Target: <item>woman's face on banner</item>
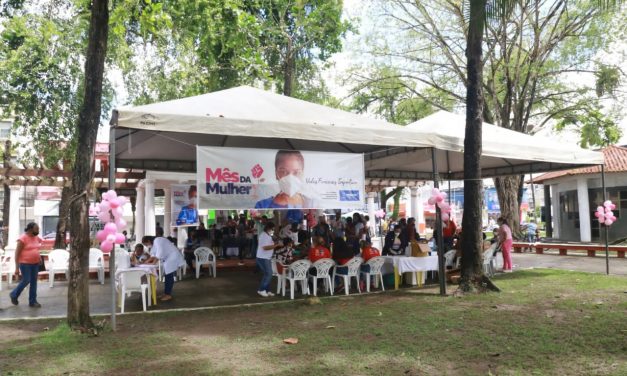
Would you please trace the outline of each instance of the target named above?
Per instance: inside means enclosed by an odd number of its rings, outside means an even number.
[[[195,190],[188,192],[189,202],[189,206],[195,207],[196,203],[197,193]]]
[[[281,160],[280,164],[276,167],[276,176],[277,180],[280,180],[286,176],[293,175],[301,179],[303,178],[304,172],[304,167],[300,159],[296,156],[287,156]]]

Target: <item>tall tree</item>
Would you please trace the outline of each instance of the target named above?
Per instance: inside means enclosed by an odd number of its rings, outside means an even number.
[[[33,167],[71,170],[76,146],[76,135],[75,120],[78,115],[82,95],[84,50],[86,21],[71,2],[43,1],[34,10],[18,8],[21,4],[15,4],[11,16],[3,19],[0,37],[0,89],[6,102],[7,111],[13,115],[13,132],[16,136],[17,146],[20,150],[19,158],[22,163]],[[65,248],[70,188],[63,187],[59,207],[59,218],[56,229],[55,248]],[[112,96],[108,90],[103,98],[105,110],[109,109]],[[63,15],[59,15],[59,8],[63,9]]]
[[[621,81],[617,67],[596,58],[602,52],[609,50],[614,42],[620,42],[620,36],[614,37],[625,26],[624,8],[612,14],[600,12],[595,2],[579,2],[560,0],[519,0],[515,1],[487,1],[487,9],[498,16],[490,17],[483,30],[482,51],[485,68],[482,78],[482,88],[484,95],[483,118],[487,122],[525,133],[533,133],[560,120],[565,114],[600,107],[592,105],[611,100],[621,104],[621,98],[616,98],[614,90]],[[439,0],[412,2],[394,0],[381,1],[378,8],[386,20],[374,36],[369,35],[368,43],[372,64],[395,67],[399,79],[416,82],[418,88],[428,87],[455,101],[457,106],[465,106],[468,79],[466,68],[466,46],[461,41],[467,40],[470,27],[469,11],[474,2]],[[502,211],[517,230],[518,222],[520,176],[495,179]],[[504,5],[507,12],[495,12]],[[383,37],[383,34],[397,36],[393,39]],[[575,75],[587,79],[574,79]],[[611,123],[609,129],[616,128]]]
[[[70,325],[90,328],[94,325],[90,317],[89,304],[88,272],[90,243],[89,220],[89,205],[88,194],[92,180],[94,153],[97,133],[100,122],[104,72],[109,28],[109,0],[92,0],[85,65],[85,77],[83,98],[77,124],[78,137],[72,182],[71,221],[74,235],[71,242],[70,275],[68,291],[67,321]]]

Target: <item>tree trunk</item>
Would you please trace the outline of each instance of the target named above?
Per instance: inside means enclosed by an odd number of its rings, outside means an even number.
[[[403,188],[395,190],[394,198],[394,207],[392,215],[392,220],[397,220],[399,215],[400,207],[400,199],[402,195],[403,191]]]
[[[10,198],[11,192],[10,188],[8,184],[4,184],[3,213],[3,219],[2,243],[6,248],[8,241],[8,230],[10,207]],[[5,146],[3,156],[3,168],[10,168],[11,158],[11,141],[6,139]]]
[[[283,95],[290,97],[293,95],[293,86],[295,66],[295,57],[292,52],[292,40],[288,36],[287,43],[287,47],[286,58],[284,64],[284,74],[283,91]]]
[[[54,246],[54,249],[66,249],[66,238],[67,226],[69,211],[69,201],[71,197],[71,193],[72,191],[70,187],[62,187],[61,200],[59,204],[59,216],[56,230],[56,234]]]
[[[494,178],[494,182],[497,192],[500,208],[501,216],[505,218],[511,229],[513,234],[519,233],[520,225],[519,211],[520,205],[519,196],[519,192],[522,181],[521,176],[506,176],[504,177],[500,177]]]
[[[482,270],[482,185],[480,160],[482,152],[482,129],[484,101],[482,86],[483,67],[482,54],[482,45],[485,22],[485,14],[486,0],[470,0],[470,14],[466,53],[468,82],[467,87],[466,110],[466,123],[464,147],[464,212],[462,224],[463,231],[462,242],[462,258],[460,288],[461,292],[469,292],[482,285],[493,285],[487,282]]]
[[[84,95],[77,125],[78,135],[77,147],[72,180],[71,219],[72,237],[70,254],[67,315],[68,324],[72,327],[93,328],[93,323],[90,316],[89,305],[89,278],[88,271],[90,242],[89,223],[89,192],[92,179],[92,167],[94,159],[94,150],[101,113],[101,104],[103,84],[104,66],[107,47],[109,13],[107,0],[93,0],[91,6],[91,14],[88,44],[85,65],[85,76]]]

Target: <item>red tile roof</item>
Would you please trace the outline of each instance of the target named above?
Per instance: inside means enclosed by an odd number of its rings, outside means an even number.
[[[610,173],[627,172],[627,147],[615,146],[609,146],[602,150],[605,161],[605,172]],[[600,166],[588,166],[590,167],[585,167],[546,173],[533,179],[533,183],[540,183],[560,177],[573,175],[588,174],[594,174],[602,172]]]

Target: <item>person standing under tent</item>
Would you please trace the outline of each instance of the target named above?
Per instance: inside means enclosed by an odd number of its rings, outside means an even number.
[[[183,267],[186,263],[184,257],[175,245],[167,239],[163,237],[144,236],[142,239],[142,244],[146,247],[151,247],[151,257],[144,263],[151,264],[157,264],[160,260],[163,266],[165,277],[165,282],[164,295],[159,299],[162,301],[167,301],[171,300],[175,274],[179,267]]]
[[[275,295],[270,290],[270,283],[272,279],[272,269],[271,260],[274,254],[274,250],[282,248],[283,244],[280,242],[276,242],[273,240],[275,225],[271,222],[267,222],[264,227],[264,231],[259,235],[257,252],[256,255],[256,265],[262,273],[262,279],[257,292],[261,297],[270,297]]]

